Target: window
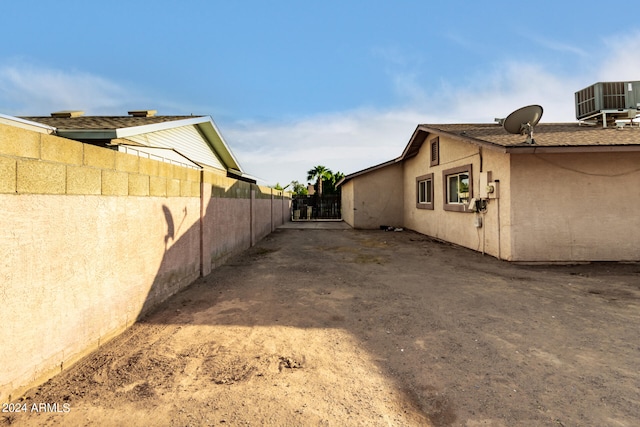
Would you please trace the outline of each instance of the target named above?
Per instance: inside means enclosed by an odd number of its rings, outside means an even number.
[[[416,207],[420,209],[433,209],[434,188],[433,183],[433,173],[421,176],[416,178],[416,188],[417,190]]]
[[[439,137],[436,137],[430,141],[430,166],[434,166],[439,164]]]
[[[443,171],[443,180],[444,208],[445,210],[465,212],[472,196],[472,166],[471,164]]]

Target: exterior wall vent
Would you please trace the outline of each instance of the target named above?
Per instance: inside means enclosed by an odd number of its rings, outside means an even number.
[[[157,114],[157,110],[131,110],[133,111],[128,111],[128,115],[135,117],[152,117],[156,115]]]
[[[80,117],[84,115],[84,111],[78,110],[63,110],[65,111],[60,111],[51,113],[51,117],[58,118],[71,118]]]
[[[594,119],[598,122],[602,122],[606,126],[606,121],[613,122],[617,119],[631,119],[635,118],[640,107],[640,81],[634,81],[630,82],[598,82],[575,93],[575,98],[576,118],[579,120],[585,120]]]

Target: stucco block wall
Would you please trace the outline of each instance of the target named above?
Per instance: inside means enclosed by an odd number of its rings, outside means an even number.
[[[62,164],[48,162],[44,162],[36,160],[25,159],[17,161],[17,193],[24,193],[47,194],[64,194],[66,191],[66,166]]]
[[[76,194],[97,195],[101,194],[101,171],[98,169],[68,166],[66,170],[67,173],[66,178],[66,190],[67,194]]]
[[[0,155],[0,193],[15,193],[16,191],[17,175],[16,177],[17,166],[17,162],[15,158],[1,157]]]
[[[185,168],[35,132],[0,125],[0,279],[2,285],[3,307],[0,314],[3,336],[0,352],[0,402],[5,402],[52,376],[121,332],[151,308],[238,252],[270,231],[274,223],[274,207],[255,209],[251,195],[258,186],[226,177],[222,173]],[[290,197],[283,197],[276,202],[289,206]],[[268,204],[273,201],[270,193],[263,201]],[[55,143],[60,144],[62,154],[56,152]]]
[[[506,154],[444,137],[439,138],[439,164],[430,167],[430,147],[427,139],[416,156],[405,161],[403,184],[405,188],[404,207],[404,225],[408,228],[429,236],[505,259],[510,257],[510,239],[509,230],[510,212],[508,196],[509,176],[509,158]],[[471,164],[472,197],[479,198],[481,163],[483,172],[491,172],[492,180],[500,180],[500,200],[489,200],[485,214],[444,210],[445,196],[443,171]],[[416,178],[433,172],[433,183],[434,191],[433,210],[416,208],[417,197]],[[481,217],[483,224],[479,228],[475,226],[475,216]]]
[[[3,307],[0,313],[0,322],[3,326],[3,344],[0,348],[0,401],[6,401],[10,393],[57,372],[133,323],[144,309],[154,305],[198,277],[199,267],[197,252],[199,244],[198,233],[191,228],[198,225],[199,200],[184,198],[171,199],[93,196],[43,195],[14,195],[2,194],[0,198],[0,274],[3,288]],[[181,226],[168,227],[170,221]]]
[[[636,152],[600,153],[512,154],[511,171],[513,261],[640,261],[640,185],[640,169],[640,153]]]
[[[203,222],[204,230],[203,242],[204,246],[203,274],[208,274],[213,269],[222,264],[231,256],[251,246],[251,223],[252,219],[251,202],[251,184],[235,180],[213,172],[205,171],[204,176],[204,218]]]
[[[166,178],[166,191],[161,188],[164,180],[154,179],[154,195],[160,195],[190,197],[199,197],[200,187],[198,170],[173,165],[67,139],[0,124],[0,193],[37,194],[57,194],[126,196],[150,196],[152,178]]]
[[[355,184],[353,180],[350,180],[345,183],[341,185],[341,214],[342,220],[352,227],[354,227],[354,188]]]
[[[378,229],[381,225],[394,226],[403,226],[403,203],[404,189],[402,185],[403,181],[403,169],[402,164],[398,163],[381,168],[353,178],[343,187],[342,202],[343,219],[355,229]]]

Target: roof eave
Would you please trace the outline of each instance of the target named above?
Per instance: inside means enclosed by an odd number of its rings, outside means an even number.
[[[400,157],[395,159],[379,164],[364,169],[345,176],[336,183],[336,188],[344,184],[350,180],[359,176],[390,166],[396,164],[402,160]]]
[[[0,123],[18,127],[23,129],[30,130],[42,133],[50,134],[54,134],[56,132],[56,128],[51,126],[45,125],[41,123],[36,122],[20,118],[3,114],[0,113]]]
[[[194,116],[196,117],[151,124],[116,129],[117,138],[124,138],[137,135],[182,127],[192,125],[197,125],[212,120],[207,116]]]
[[[444,136],[460,141],[480,146],[504,153],[507,152],[506,147],[480,139],[454,133],[443,131],[439,129],[430,127],[426,125],[418,125],[405,149],[399,159],[404,160],[415,156],[424,142],[425,142],[429,135]]]
[[[197,123],[197,126],[214,151],[218,154],[228,169],[234,169],[244,173],[244,171],[238,161],[225,141],[222,135],[219,131],[215,123],[211,117],[207,116],[205,121]]]
[[[506,148],[505,152],[511,154],[523,154],[546,153],[578,153],[601,152],[635,152],[640,151],[640,145],[635,145],[629,144],[627,145],[592,145],[570,146],[541,146],[533,145],[504,147]]]
[[[56,134],[59,136],[71,139],[80,140],[94,140],[114,139],[118,138],[117,130],[99,129],[100,130],[77,129],[57,129]]]
[[[125,138],[138,135],[186,126],[199,124],[211,120],[206,116],[199,116],[191,118],[183,119],[157,123],[123,128],[107,129],[88,129],[66,128],[57,128],[57,134],[61,136],[78,139],[110,139]]]

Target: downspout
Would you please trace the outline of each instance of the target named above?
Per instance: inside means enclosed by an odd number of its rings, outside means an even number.
[[[499,203],[500,197],[496,198],[497,206],[497,230],[498,238],[497,240],[498,244],[498,259],[501,260],[501,236],[500,215],[500,201]],[[495,180],[495,182],[500,182],[497,180]]]
[[[204,277],[204,211],[205,213],[204,204],[204,171],[202,168],[200,171],[200,216],[199,220],[200,230],[199,236],[200,258],[200,277]]]
[[[254,187],[253,189],[254,184],[249,184],[250,186],[250,222],[249,226],[250,232],[250,247],[251,247],[255,245],[254,231],[254,223],[253,225],[254,217],[254,204],[255,192]]]
[[[481,208],[482,218],[482,255],[485,256],[486,236],[486,232],[485,234],[486,226],[486,205],[482,205],[485,206],[482,210]],[[479,146],[479,152],[480,174],[482,174],[483,170],[483,155],[482,148],[483,147]],[[480,177],[478,177],[478,184],[478,188],[480,188]],[[480,194],[477,195],[480,197]]]

